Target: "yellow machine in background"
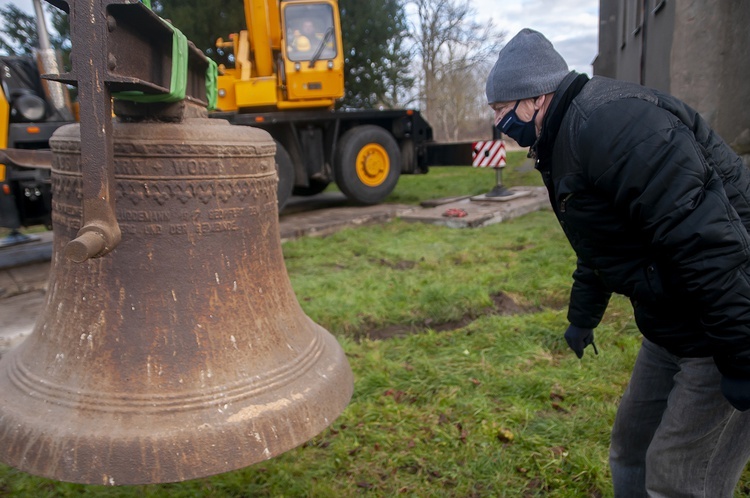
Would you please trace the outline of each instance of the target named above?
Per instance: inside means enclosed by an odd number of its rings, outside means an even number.
[[[45,150],[49,148],[48,140],[57,128],[72,121],[72,113],[68,108],[63,113],[55,107],[41,78],[36,59],[28,56],[0,56],[0,151],[7,149],[17,149],[29,151]],[[9,229],[16,234],[21,227],[41,224],[50,226],[51,206],[50,177],[48,168],[18,166],[8,162],[3,165],[0,160],[0,227]],[[0,247],[13,241],[0,240]],[[20,236],[10,238],[14,240],[21,240]]]
[[[10,111],[10,107],[8,102],[5,96],[4,92],[0,92],[0,148],[4,149],[7,148],[8,142],[8,130]]]
[[[278,196],[280,209],[291,194],[310,195],[319,193],[334,181],[347,197],[359,203],[372,204],[380,202],[393,190],[401,173],[426,173],[428,168],[427,147],[432,140],[432,130],[418,111],[402,109],[380,110],[334,110],[335,104],[344,94],[344,48],[337,0],[244,0],[247,30],[229,36],[228,40],[219,39],[216,46],[233,52],[234,68],[219,67],[217,112],[211,115],[237,124],[263,128],[273,136],[277,145],[276,163],[279,174]],[[466,164],[472,164],[469,150]]]
[[[231,42],[218,41],[220,47],[233,49],[236,67],[229,69],[224,68],[218,79],[218,109],[225,111],[236,111],[242,109],[277,109],[332,108],[336,100],[344,96],[344,65],[339,14],[336,2],[315,0],[284,1],[280,4],[275,0],[244,0],[247,25],[249,29],[230,36]]]
[[[51,197],[49,159],[44,152],[39,152],[45,159],[39,159],[34,151],[44,151],[49,149],[49,139],[57,128],[75,120],[74,113],[68,92],[64,85],[42,80],[41,73],[58,73],[58,57],[55,51],[51,48],[41,3],[34,1],[39,46],[34,49],[34,56],[0,56],[0,154],[3,158],[0,163],[0,227],[11,229],[11,235],[0,241],[0,246],[24,242],[26,238],[18,232],[21,227],[41,224],[51,226]],[[26,154],[12,153],[12,149]]]

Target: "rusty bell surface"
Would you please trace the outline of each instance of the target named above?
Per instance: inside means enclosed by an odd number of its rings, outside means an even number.
[[[0,460],[30,473],[64,481],[111,485],[182,481],[237,469],[272,457],[305,442],[329,425],[347,406],[353,387],[351,371],[340,344],[301,310],[286,273],[278,230],[274,142],[266,132],[211,119],[190,119],[178,124],[115,124],[116,215],[123,235],[120,244],[108,255],[75,264],[64,257],[65,246],[79,231],[82,213],[79,126],[73,124],[57,130],[53,139],[53,261],[44,310],[28,340],[0,360]]]

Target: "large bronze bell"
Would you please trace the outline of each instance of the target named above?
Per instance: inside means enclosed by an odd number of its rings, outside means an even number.
[[[82,214],[80,135],[78,124],[59,129],[53,138],[53,261],[44,311],[28,340],[0,360],[0,460],[23,471],[63,481],[112,485],[181,481],[233,470],[273,457],[310,439],[331,423],[345,409],[353,390],[352,374],[341,347],[331,335],[304,314],[291,287],[282,256],[276,205],[275,144],[267,133],[253,128],[232,126],[221,120],[194,118],[178,123],[116,123],[114,127],[116,214],[123,238],[117,247],[104,256],[75,263],[64,257],[66,245],[77,236]]]

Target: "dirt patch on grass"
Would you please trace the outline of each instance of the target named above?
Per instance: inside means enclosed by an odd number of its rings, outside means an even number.
[[[385,259],[381,258],[378,260],[372,260],[383,266],[396,270],[408,270],[413,268],[419,263],[416,261],[399,261],[395,263]],[[422,262],[424,259],[422,257]]]
[[[412,334],[424,332],[429,329],[439,332],[454,330],[465,327],[481,316],[494,315],[506,316],[539,311],[540,307],[524,307],[515,302],[512,297],[502,292],[491,295],[493,306],[485,309],[478,313],[473,313],[465,315],[459,319],[446,322],[437,323],[427,319],[424,324],[412,325],[395,325],[363,331],[354,336],[356,340],[368,339],[373,340],[383,340],[407,336]]]

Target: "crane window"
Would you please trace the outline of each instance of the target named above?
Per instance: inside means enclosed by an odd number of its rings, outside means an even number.
[[[328,4],[321,4],[311,5],[287,5],[284,11],[287,50],[288,58],[292,61],[324,60],[333,59],[337,53],[336,40],[332,7]]]

